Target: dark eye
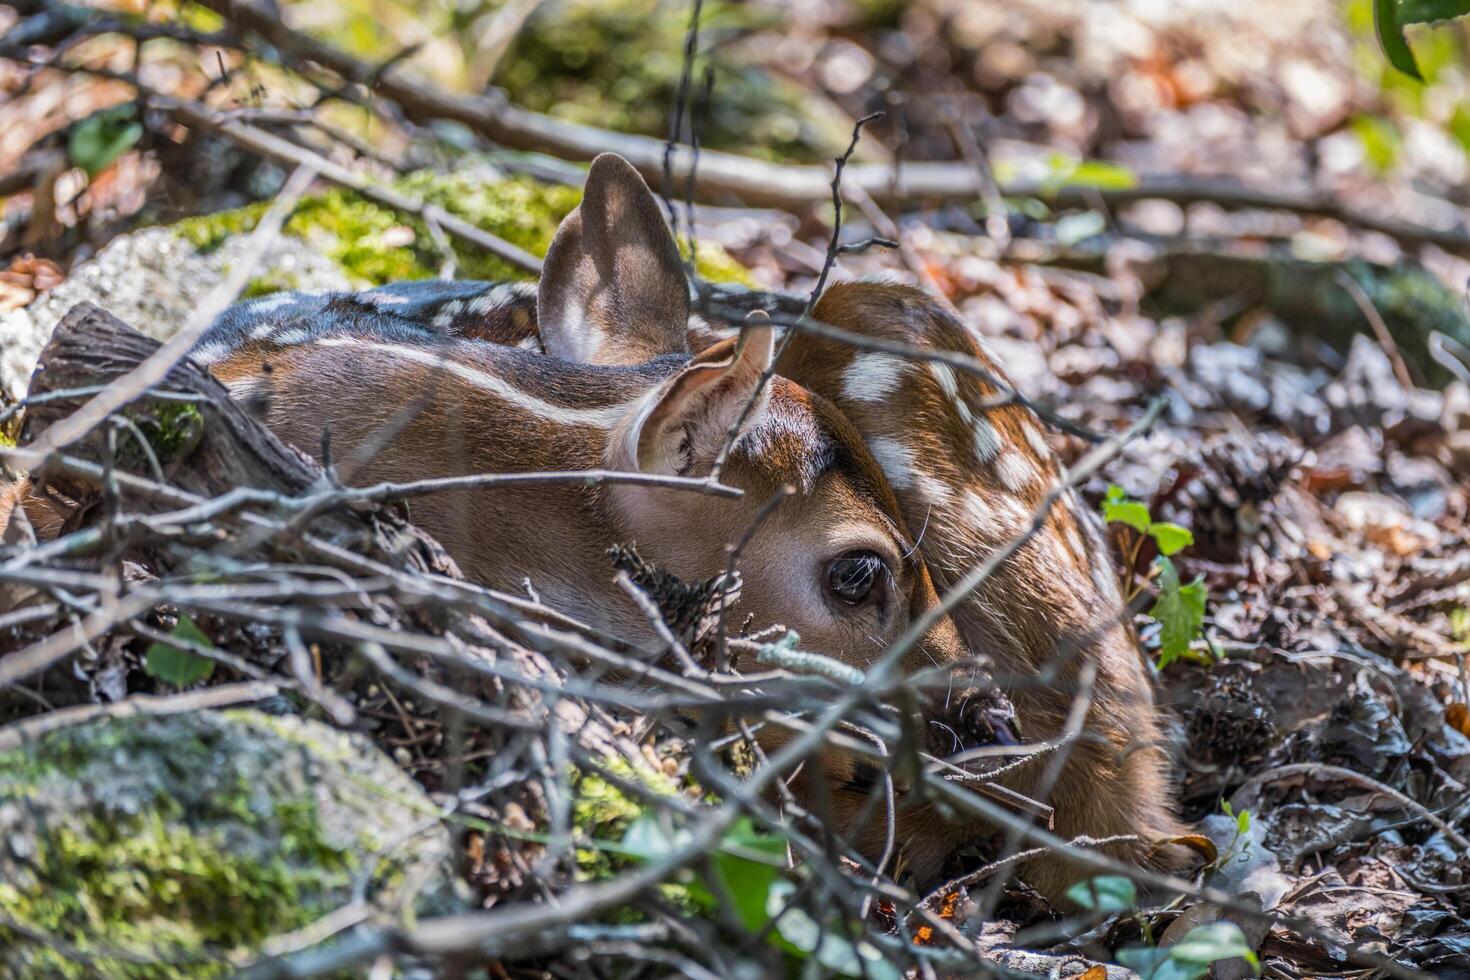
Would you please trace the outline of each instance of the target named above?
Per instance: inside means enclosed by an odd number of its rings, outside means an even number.
[[[860,605],[868,599],[887,572],[882,556],[872,551],[856,550],[844,554],[833,560],[827,567],[827,588],[836,599],[850,605]]]

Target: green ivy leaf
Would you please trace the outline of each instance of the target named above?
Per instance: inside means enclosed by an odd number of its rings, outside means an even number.
[[[67,145],[68,155],[72,163],[86,171],[91,178],[103,171],[140,140],[143,134],[143,127],[135,118],[135,108],[131,103],[98,111],[76,123],[70,133]]]
[[[1374,0],[1374,26],[1381,47],[1389,62],[1401,72],[1421,81],[1423,77],[1419,69],[1412,50],[1404,35],[1403,27],[1405,22],[1400,19],[1397,0]]]
[[[1455,19],[1470,13],[1470,0],[1399,0],[1395,17],[1400,25],[1431,23]]]
[[[758,933],[768,921],[767,902],[772,887],[782,875],[786,866],[786,840],[778,835],[758,833],[750,817],[742,817],[726,831],[719,848],[712,857],[713,870],[748,930]]]
[[[1187,655],[1192,641],[1200,634],[1203,624],[1207,593],[1201,577],[1186,585],[1182,584],[1176,567],[1168,557],[1160,557],[1158,561],[1160,594],[1150,614],[1161,624],[1161,647],[1158,666],[1162,669],[1170,663]]]
[[[1230,922],[1218,921],[1194,928],[1168,950],[1170,958],[1177,962],[1201,965],[1207,967],[1218,960],[1243,958],[1258,969],[1258,959],[1239,926]]]
[[[1135,971],[1142,980],[1196,980],[1208,974],[1211,964],[1222,959],[1243,958],[1249,962],[1255,972],[1259,975],[1259,962],[1238,926],[1228,922],[1214,922],[1191,930],[1177,943],[1168,947],[1128,947],[1117,951],[1117,963]]]
[[[1133,910],[1137,905],[1136,886],[1129,878],[1115,875],[1102,875],[1073,885],[1066,893],[1067,898],[1081,907],[1103,913],[1109,913]]]
[[[213,661],[183,649],[161,642],[155,642],[146,650],[144,670],[147,675],[178,687],[183,688],[207,679],[212,675],[215,665]],[[177,624],[170,635],[180,640],[202,647],[213,648],[212,642],[189,617],[181,615]]]
[[[1176,524],[1168,522],[1156,522],[1149,525],[1147,533],[1154,538],[1160,553],[1165,556],[1170,556],[1194,544],[1192,532],[1188,529]]]
[[[1147,506],[1140,502],[1129,498],[1123,489],[1116,485],[1110,485],[1106,493],[1102,506],[1102,511],[1105,521],[1109,523],[1121,523],[1136,530],[1140,533],[1147,533],[1152,521]]]

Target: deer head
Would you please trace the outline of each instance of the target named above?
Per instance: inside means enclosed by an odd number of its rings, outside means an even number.
[[[665,476],[704,477],[725,452],[720,481],[743,492],[737,499],[661,486],[490,488],[427,497],[412,503],[412,518],[441,541],[470,576],[493,587],[519,591],[526,579],[549,604],[624,636],[656,641],[645,615],[614,584],[608,546],[635,543],[643,557],[690,581],[724,572],[732,544],[742,541],[740,618],[759,628],[778,624],[799,633],[802,646],[865,669],[938,599],[889,483],[858,432],[831,402],[787,379],[769,376],[774,343],[769,327],[753,327],[689,356],[690,293],[683,267],[656,200],[635,170],[619,157],[604,154],[591,164],[583,203],[561,225],[548,252],[535,303],[543,352],[449,338],[414,324],[393,325],[391,291],[362,306],[376,318],[368,331],[349,315],[325,316],[335,298],[309,316],[240,329],[245,342],[206,336],[206,350],[234,345],[211,369],[239,391],[250,391],[276,433],[306,450],[322,445],[322,429],[330,426],[334,456],[358,483],[475,473],[606,468]],[[906,672],[968,660],[953,622],[942,618],[899,664]],[[909,866],[932,875],[956,836],[919,811],[903,814],[899,829],[917,830]],[[849,759],[833,757],[824,762],[838,821],[859,808],[875,782]],[[1004,725],[1010,707],[996,694],[971,697],[964,717]],[[866,833],[881,850],[882,820]]]

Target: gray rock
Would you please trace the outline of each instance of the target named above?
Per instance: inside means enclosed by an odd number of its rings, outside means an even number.
[[[450,840],[423,791],[365,738],[301,719],[236,710],[168,716],[99,720],[46,733],[23,748],[0,756],[0,976],[91,975],[63,952],[69,948],[106,976],[191,977],[229,974],[270,946],[268,938],[297,930],[360,900],[365,919],[394,920],[458,910]]]
[[[219,248],[201,251],[166,227],[145,229],[116,239],[91,260],[78,266],[60,285],[25,308],[0,315],[0,387],[13,398],[23,397],[40,353],[62,315],[77,303],[90,300],[142,332],[161,341],[179,329],[244,253],[249,235],[230,236]],[[260,263],[260,271],[287,278],[295,288],[307,290],[348,288],[349,280],[339,267],[299,238],[282,235]]]

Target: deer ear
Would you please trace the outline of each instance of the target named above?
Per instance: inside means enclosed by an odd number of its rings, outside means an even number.
[[[602,154],[592,162],[581,203],[560,225],[546,254],[538,294],[538,328],[548,354],[580,363],[639,364],[661,354],[687,351],[686,332],[690,309],[689,287],[676,245],[653,194],[637,171],[624,159],[614,154]]]
[[[723,447],[732,426],[744,415],[747,426],[762,414],[769,387],[756,396],[756,388],[773,361],[774,333],[767,319],[751,315],[741,336],[726,339],[705,350],[673,378],[663,383],[636,416],[628,438],[629,453],[639,472],[692,476],[707,472]],[[746,410],[755,396],[756,403]]]

